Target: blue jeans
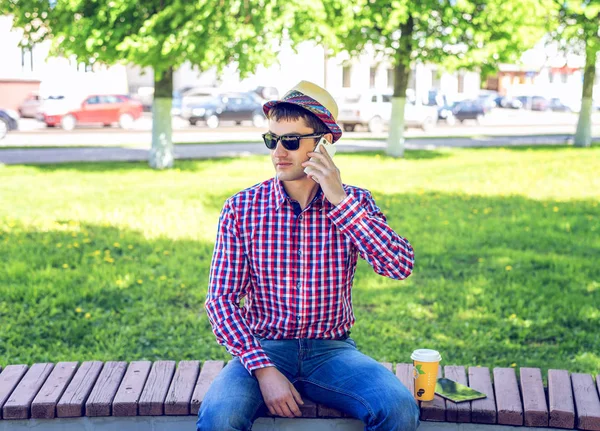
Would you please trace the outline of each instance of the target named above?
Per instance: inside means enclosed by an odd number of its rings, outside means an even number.
[[[337,409],[363,421],[366,431],[414,431],[419,425],[419,408],[413,396],[395,375],[378,362],[358,350],[355,341],[348,337],[342,340],[297,339],[271,340],[258,338],[264,350],[280,372],[294,385],[302,396]],[[268,412],[261,393],[258,380],[245,369],[238,358],[233,358],[219,374],[211,385],[200,407],[197,424],[197,431],[217,431],[250,430],[254,421]]]

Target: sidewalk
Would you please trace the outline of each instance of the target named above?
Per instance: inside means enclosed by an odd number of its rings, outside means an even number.
[[[17,164],[49,164],[75,162],[146,161],[149,157],[149,149],[143,149],[116,147],[90,147],[88,148],[9,149],[0,149],[0,164],[12,165]],[[466,138],[433,138],[407,139],[405,148],[411,150],[432,150],[437,148],[450,147],[460,148],[536,145],[564,145],[572,142],[572,135],[533,135],[531,136],[498,136],[494,137],[486,136]],[[244,142],[225,144],[175,145],[175,159],[200,159],[226,157],[238,157],[269,154],[269,150],[261,143],[245,143]],[[380,151],[384,149],[387,143],[383,140],[342,140],[336,145],[341,153],[347,152]],[[593,142],[600,143],[600,137],[596,137]]]

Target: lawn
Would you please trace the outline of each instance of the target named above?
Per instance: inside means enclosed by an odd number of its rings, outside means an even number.
[[[574,372],[597,373],[600,368],[600,158],[600,146],[589,149],[562,147],[409,151],[406,158],[398,161],[379,153],[341,154],[335,157],[345,182],[370,189],[393,229],[413,242],[416,256],[415,274],[402,283],[376,275],[365,261],[360,261],[354,284],[353,301],[357,322],[351,333],[361,351],[381,361],[407,362],[412,349],[428,347],[440,350],[445,364],[517,367],[565,368]],[[218,215],[225,198],[272,175],[273,169],[267,156],[243,158],[177,162],[177,169],[161,172],[149,170],[145,163],[111,163],[0,167],[0,364],[71,360],[228,359],[229,355],[215,340],[203,308]]]

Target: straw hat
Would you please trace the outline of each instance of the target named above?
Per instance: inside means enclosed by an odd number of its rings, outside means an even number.
[[[336,121],[338,113],[338,106],[331,94],[321,87],[309,81],[302,81],[284,95],[282,99],[266,102],[263,106],[263,110],[267,117],[271,108],[280,103],[289,103],[297,105],[307,110],[317,116],[325,125],[329,129],[333,136],[333,142],[336,142],[342,135],[342,130]]]

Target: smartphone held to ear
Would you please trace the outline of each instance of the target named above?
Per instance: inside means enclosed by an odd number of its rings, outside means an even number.
[[[336,148],[335,148],[334,144],[329,143],[324,137],[322,137],[316,147],[314,151],[314,152],[323,153],[323,148],[326,150],[332,159],[336,152]],[[305,174],[310,174],[310,172],[314,170],[314,168],[307,166],[304,170]],[[312,157],[308,160],[312,161],[315,159]]]

